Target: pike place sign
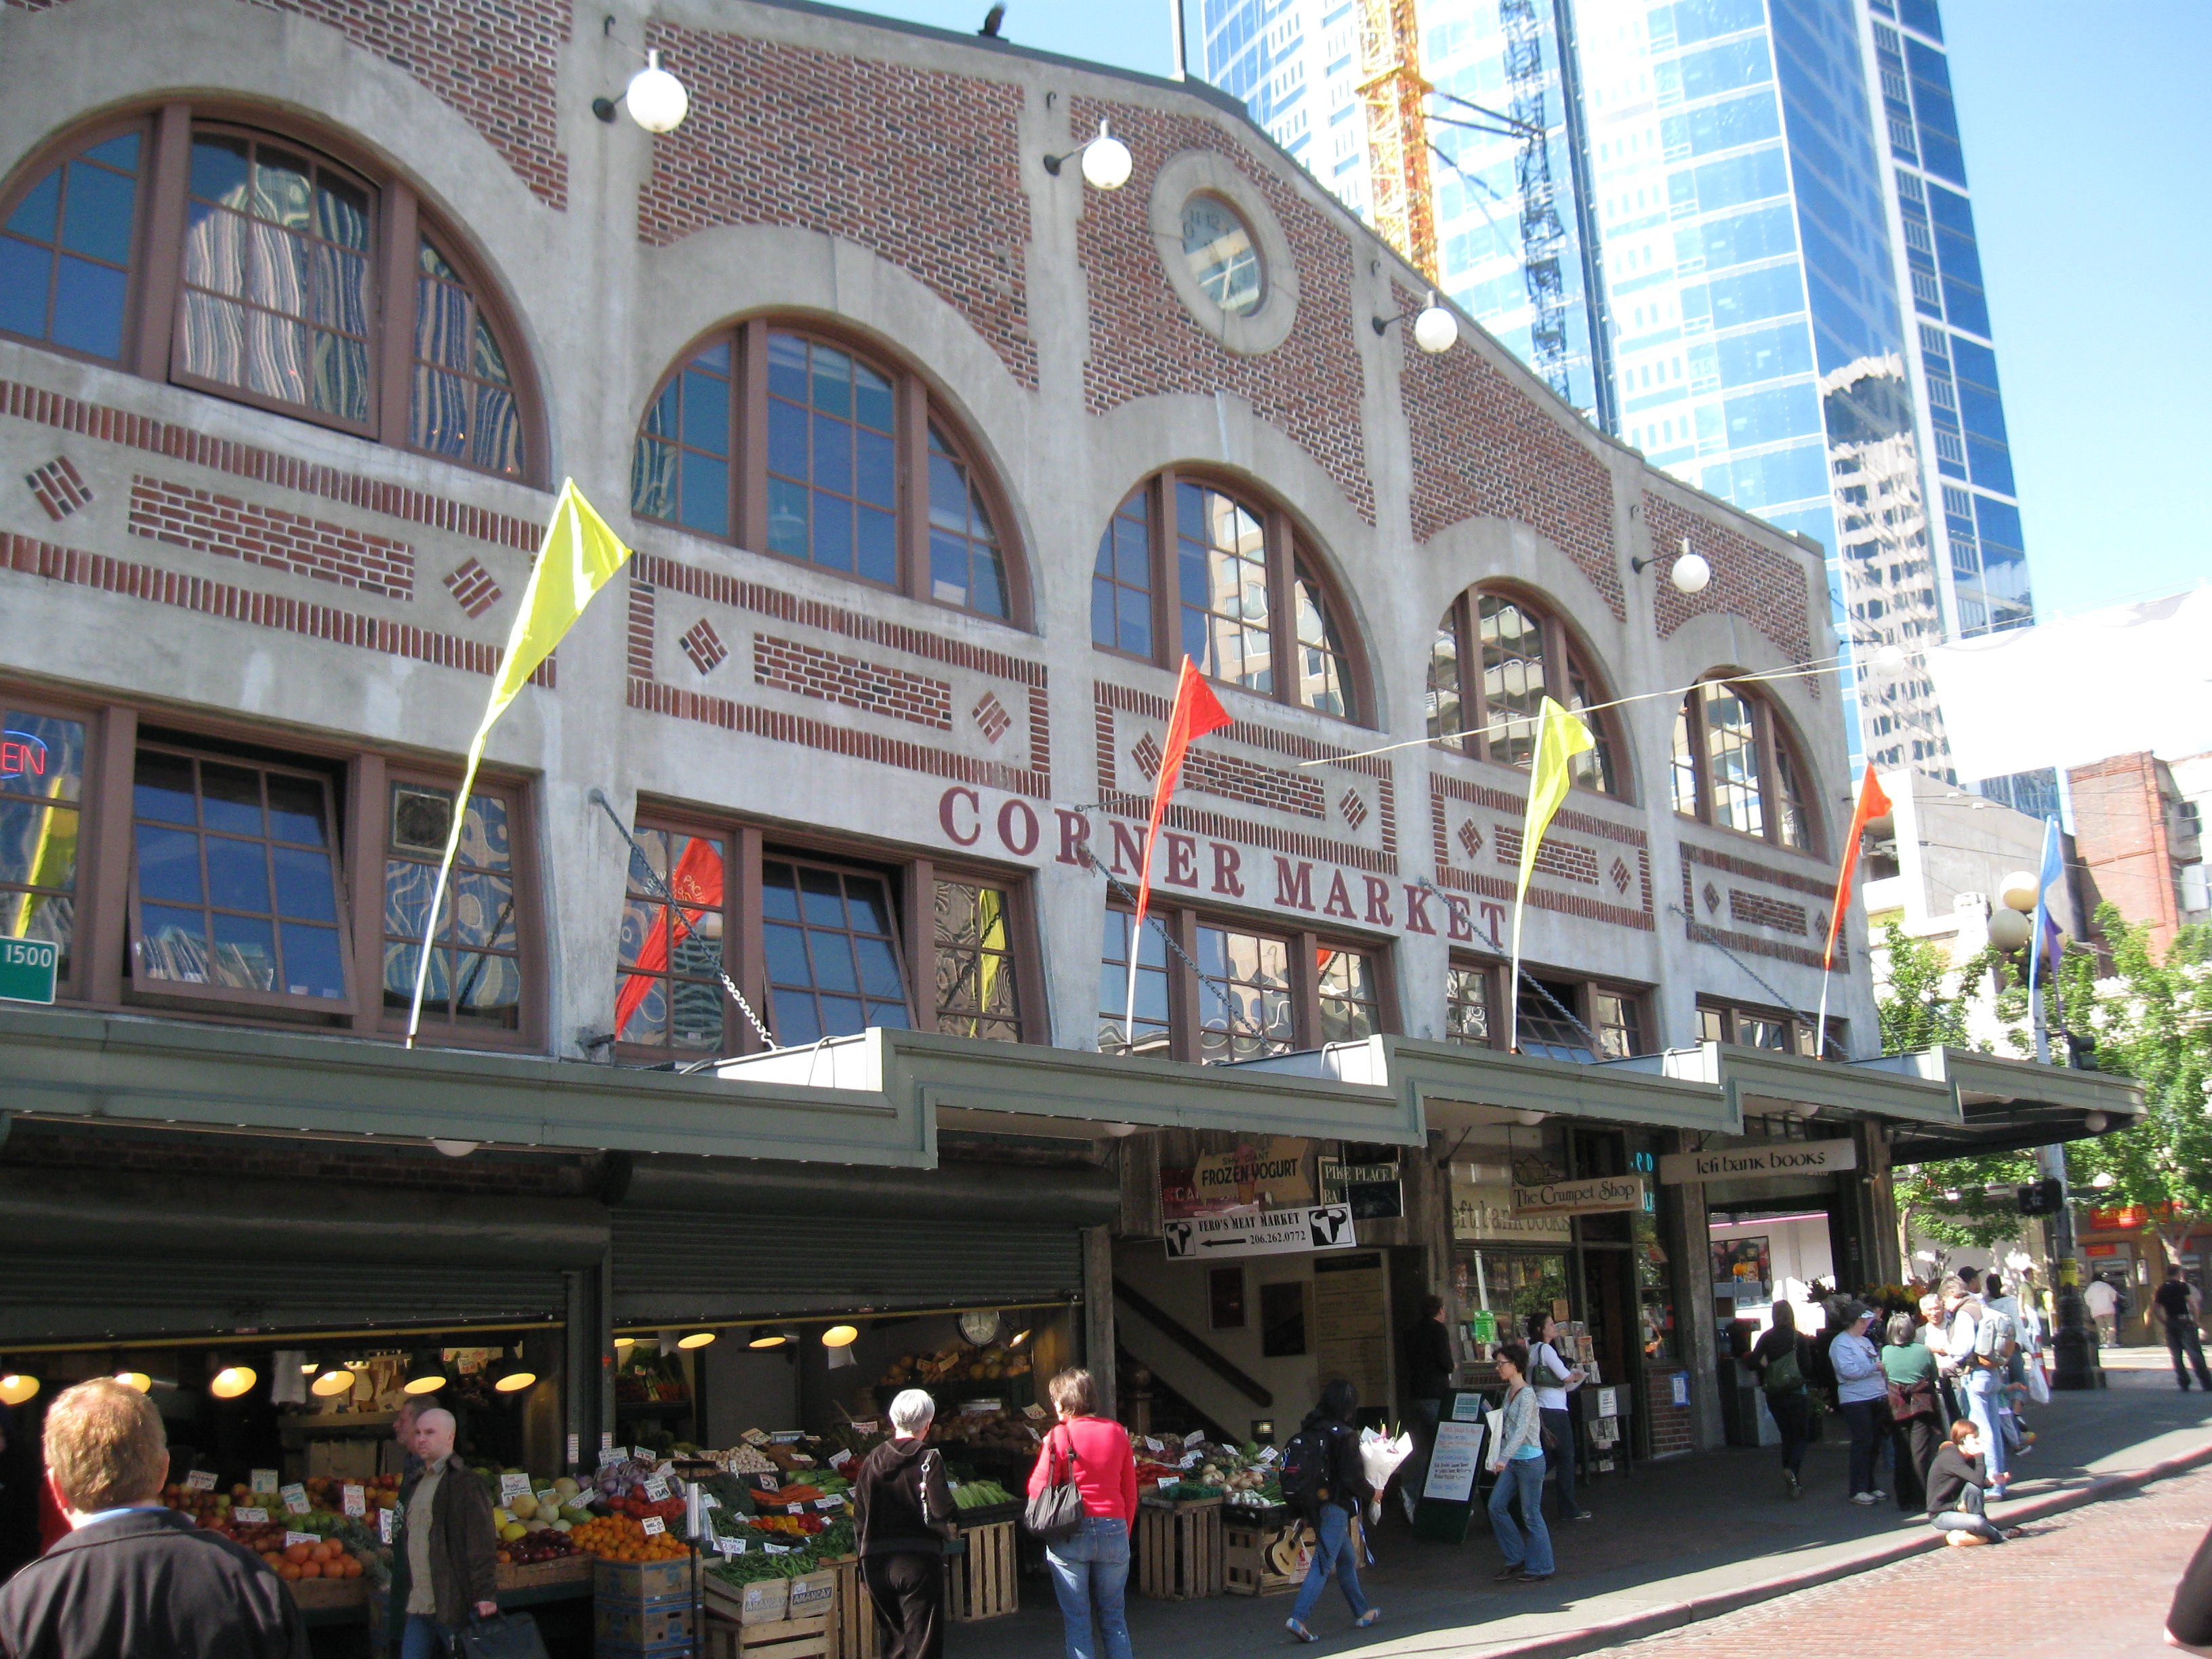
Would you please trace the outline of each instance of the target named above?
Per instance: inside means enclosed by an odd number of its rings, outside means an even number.
[[[1782,1176],[1818,1176],[1855,1170],[1857,1164],[1856,1142],[1847,1137],[1814,1141],[1787,1141],[1711,1151],[1668,1154],[1659,1158],[1659,1177],[1663,1185]]]

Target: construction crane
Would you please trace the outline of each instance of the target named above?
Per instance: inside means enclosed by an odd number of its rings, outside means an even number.
[[[1356,88],[1367,106],[1372,219],[1377,230],[1433,284],[1438,271],[1434,201],[1431,183],[1425,103],[1432,88],[1421,74],[1416,0],[1362,0],[1362,78]]]

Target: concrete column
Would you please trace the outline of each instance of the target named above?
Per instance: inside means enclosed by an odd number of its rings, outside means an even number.
[[[1674,1195],[1674,1224],[1662,1239],[1673,1267],[1681,1363],[1689,1373],[1694,1443],[1700,1451],[1725,1445],[1725,1432],[1719,1397],[1718,1360],[1705,1190],[1702,1182],[1685,1182],[1670,1189]],[[1675,1150],[1693,1150],[1694,1136],[1678,1131]]]
[[[1097,1382],[1102,1415],[1116,1416],[1115,1358],[1116,1344],[1113,1283],[1114,1279],[1111,1231],[1103,1224],[1083,1230],[1085,1363]]]

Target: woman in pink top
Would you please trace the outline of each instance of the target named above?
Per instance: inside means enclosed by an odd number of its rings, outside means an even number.
[[[1130,1536],[1138,1503],[1133,1455],[1127,1432],[1119,1423],[1099,1416],[1096,1382],[1088,1370],[1073,1368],[1054,1377],[1048,1389],[1060,1420],[1042,1444],[1027,1489],[1033,1498],[1055,1481],[1073,1479],[1083,1498],[1086,1518],[1074,1536],[1048,1545],[1047,1558],[1064,1620],[1066,1659],[1100,1659],[1100,1645],[1094,1640],[1093,1612],[1103,1637],[1103,1659],[1132,1659],[1125,1613],[1125,1590],[1130,1560]]]

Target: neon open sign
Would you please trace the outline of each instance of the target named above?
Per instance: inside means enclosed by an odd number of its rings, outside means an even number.
[[[48,770],[49,753],[46,744],[35,734],[8,729],[0,734],[0,781],[23,777],[42,778]]]

